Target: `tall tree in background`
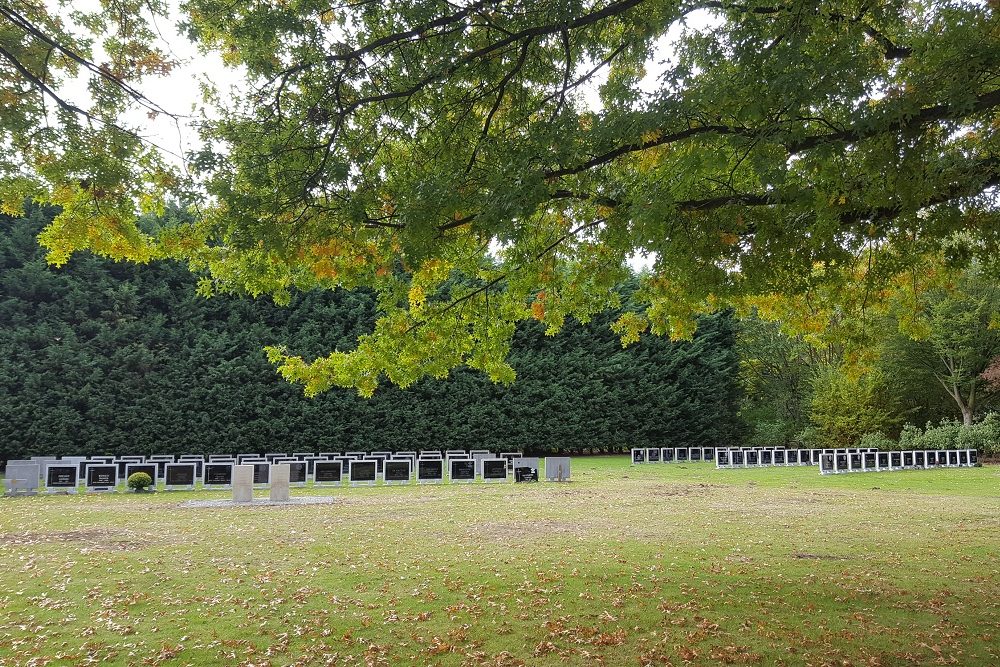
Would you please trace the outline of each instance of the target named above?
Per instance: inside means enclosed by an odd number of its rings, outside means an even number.
[[[285,377],[314,393],[345,385],[370,395],[385,377],[402,387],[466,364],[504,382],[516,375],[506,359],[518,322],[534,317],[554,334],[571,315],[582,321],[621,302],[614,287],[627,276],[626,260],[633,254],[651,255],[654,265],[636,297],[646,308],[622,313],[614,328],[625,343],[645,332],[690,337],[698,313],[857,281],[861,272],[874,288],[918,266],[925,253],[947,247],[954,262],[1000,258],[996,186],[1000,181],[1000,10],[995,3],[931,0],[802,0],[762,1],[594,0],[419,1],[339,5],[309,2],[256,3],[192,0],[185,4],[187,34],[247,74],[244,94],[216,96],[202,130],[205,147],[190,158],[195,181],[175,184],[154,169],[125,167],[147,149],[120,139],[91,162],[88,152],[29,151],[23,165],[3,163],[3,195],[9,209],[29,194],[61,202],[65,208],[41,237],[56,265],[80,248],[125,258],[181,257],[202,274],[201,291],[267,293],[286,303],[295,289],[370,287],[377,295],[379,320],[353,349],[311,358],[291,345],[270,350]],[[50,65],[46,32],[73,41],[42,8],[32,14],[4,12],[0,61],[11,91],[2,127],[4,142],[33,148]],[[157,188],[190,188],[202,206],[195,222],[145,235],[126,214],[142,201],[136,175]],[[644,81],[647,63],[655,57],[664,69],[654,81]],[[115,3],[115,9],[138,14],[139,4]],[[94,81],[114,84],[98,66]],[[62,167],[45,172],[53,154]]]
[[[910,336],[899,335],[888,344],[885,365],[907,376],[912,383],[921,383],[947,395],[953,411],[959,413],[965,426],[971,425],[981,401],[986,398],[991,387],[987,372],[1000,356],[1000,332],[995,314],[1000,306],[1000,294],[994,281],[982,273],[978,266],[972,266],[950,289],[939,288],[924,295],[924,308],[920,315],[909,327]]]
[[[277,307],[267,299],[201,298],[194,293],[194,277],[177,262],[158,261],[145,265],[114,263],[81,252],[60,270],[47,266],[34,238],[56,211],[32,207],[24,220],[0,215],[0,460],[35,455],[239,452],[244,451],[371,451],[487,447],[494,451],[554,452],[617,451],[630,447],[729,445],[741,437],[733,316],[727,313],[704,317],[692,341],[675,342],[649,335],[625,350],[608,326],[618,313],[602,314],[586,326],[570,320],[560,338],[547,337],[539,322],[522,322],[515,335],[510,360],[521,378],[512,386],[496,385],[481,373],[458,368],[447,381],[422,380],[406,391],[389,386],[368,400],[342,388],[311,399],[276,375],[260,349],[271,340],[284,340],[311,355],[349,345],[375,324],[375,298],[367,291],[319,291],[296,295],[288,307]],[[143,220],[146,229],[170,225],[175,210],[159,226]],[[626,302],[636,285],[628,284],[620,291]]]

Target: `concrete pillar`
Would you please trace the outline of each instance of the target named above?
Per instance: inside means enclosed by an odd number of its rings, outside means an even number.
[[[247,503],[252,501],[253,491],[253,475],[254,469],[252,465],[235,465],[233,471],[233,501],[239,503]]]
[[[286,502],[290,500],[290,465],[286,463],[280,464],[272,464],[270,467],[270,500],[274,502]]]

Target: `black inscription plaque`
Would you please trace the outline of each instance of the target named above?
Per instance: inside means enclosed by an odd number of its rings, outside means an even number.
[[[877,467],[880,469],[887,469],[890,467],[889,462],[889,452],[876,452],[877,462]]]
[[[99,488],[108,489],[113,488],[117,485],[118,477],[118,467],[116,464],[110,465],[101,464],[97,465],[91,465],[87,466],[86,475],[86,487],[93,489]]]
[[[508,476],[507,461],[502,459],[487,459],[482,462],[483,480],[506,480]]]
[[[686,462],[688,458],[688,448],[675,448],[675,460],[679,462]]]
[[[75,488],[78,483],[78,469],[76,465],[51,465],[46,467],[46,487],[53,488]]]
[[[417,465],[417,478],[418,482],[424,481],[429,482],[435,481],[439,482],[443,480],[443,459],[420,459]]]
[[[452,459],[450,462],[450,478],[452,482],[461,481],[475,481],[476,473],[475,461],[471,459]]]
[[[166,487],[177,486],[193,486],[196,478],[196,465],[193,463],[181,463],[167,464],[164,479]]]
[[[760,457],[760,452],[751,450],[746,452],[746,464],[749,466],[755,466],[759,465]]]
[[[863,458],[863,465],[866,470],[875,470],[876,466],[876,453],[872,452],[866,452],[862,454]]]
[[[764,450],[760,452],[760,457],[761,465],[770,466],[773,462],[774,451],[770,450]]]
[[[213,486],[231,486],[233,482],[233,464],[229,463],[223,463],[209,462],[204,465],[204,475],[203,482],[206,487]]]
[[[383,467],[383,478],[386,483],[409,483],[411,475],[411,466],[410,461],[400,460],[389,460],[384,462]]]
[[[825,474],[834,472],[834,462],[835,458],[833,454],[822,454],[820,458],[820,465],[821,473]]]
[[[254,462],[249,464],[254,466],[253,476],[253,485],[265,485],[269,484],[270,466],[270,462]]]
[[[351,462],[349,469],[349,478],[351,483],[374,483],[377,478],[377,464],[375,460],[370,460],[356,461]]]
[[[689,457],[691,461],[700,461],[702,452],[700,447],[690,448]]]
[[[645,453],[646,453],[644,449],[632,449],[632,464],[645,463]]]
[[[315,461],[313,477],[315,485],[340,485],[342,478],[342,461]]]
[[[746,457],[746,452],[741,450],[737,451],[734,451],[731,453],[732,465],[737,466],[744,466]]]
[[[730,465],[730,455],[729,450],[722,449],[718,451],[717,456],[717,465],[720,467],[726,467]]]
[[[296,485],[303,485],[307,482],[308,464],[306,461],[298,461],[296,462],[289,462],[289,483]]]
[[[660,461],[660,450],[657,448],[651,448],[646,450],[646,458],[648,462],[652,463]]]
[[[661,458],[663,462],[674,462],[674,448],[661,448]]]

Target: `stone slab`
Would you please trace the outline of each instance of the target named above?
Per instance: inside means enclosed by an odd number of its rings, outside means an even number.
[[[253,499],[253,487],[254,467],[251,465],[238,465],[233,467],[233,497],[232,502],[237,503],[250,503]]]
[[[290,499],[290,464],[286,463],[278,463],[270,465],[270,500],[273,502],[288,502]]]

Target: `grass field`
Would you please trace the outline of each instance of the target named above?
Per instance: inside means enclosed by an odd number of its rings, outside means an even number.
[[[332,506],[180,509],[182,500],[227,497],[222,491],[0,499],[0,665],[496,665],[782,664],[802,665],[1000,664],[1000,466],[821,477],[816,468],[717,470],[707,463],[630,466],[626,457],[574,458],[573,483],[489,486],[438,486],[315,490],[338,498]]]

